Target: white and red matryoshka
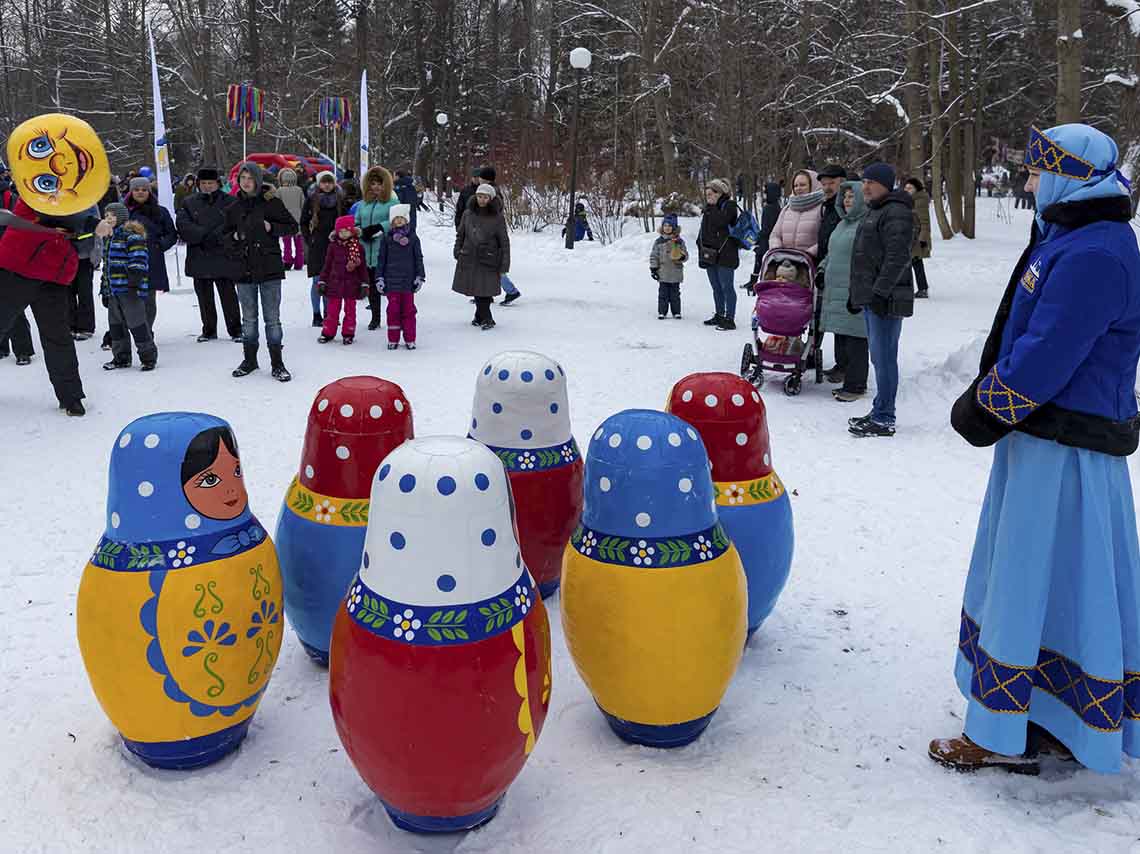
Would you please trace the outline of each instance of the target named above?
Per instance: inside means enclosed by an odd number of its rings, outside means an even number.
[[[330,653],[330,699],[335,725],[349,757],[398,827],[424,833],[466,830],[490,820],[533,749],[546,717],[551,685],[549,623],[536,585],[522,560],[514,534],[510,488],[502,465],[491,451],[473,440],[455,437],[432,437],[408,441],[386,457],[375,478],[371,495],[372,509],[360,571],[336,617]]]
[[[549,598],[560,585],[563,550],[580,517],[583,504],[583,462],[571,430],[565,372],[557,362],[541,354],[525,351],[506,351],[495,356],[481,369],[477,381],[469,436],[494,450],[507,470],[517,510],[517,524],[523,559],[537,581],[542,597]]]
[[[286,615],[310,658],[326,666],[333,620],[360,563],[369,516],[371,484],[380,462],[395,448],[413,436],[413,412],[406,396],[398,384],[370,376],[353,376],[328,384],[317,393],[310,410],[299,471],[285,497],[275,537],[283,577]]]
[[[584,513],[565,553],[561,609],[565,638],[575,665],[612,729],[626,741],[657,747],[677,747],[693,741],[708,726],[741,659],[746,635],[747,591],[739,557],[719,522],[706,451],[697,431],[674,416],[658,411],[628,410],[609,417],[592,436],[586,464]]]
[[[152,766],[185,770],[214,762],[236,748],[244,738],[274,666],[282,640],[282,585],[274,546],[249,507],[237,444],[230,426],[220,418],[198,413],[177,412],[149,415],[131,422],[119,435],[111,453],[106,529],[82,575],[77,602],[77,625],[80,650],[96,697],[130,751]]]
[[[710,459],[720,519],[741,556],[748,583],[749,601],[749,636],[770,615],[789,575],[794,549],[794,528],[790,500],[781,481],[773,469],[765,406],[760,394],[750,383],[733,373],[715,372],[691,374],[678,382],[670,393],[667,409],[691,425],[701,434]]]

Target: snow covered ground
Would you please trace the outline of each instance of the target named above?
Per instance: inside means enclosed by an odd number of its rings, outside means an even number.
[[[646,274],[650,235],[632,234],[612,247],[586,243],[567,253],[555,233],[513,235],[513,277],[525,295],[516,306],[495,309],[499,327],[488,333],[469,327],[472,306],[451,292],[451,229],[422,225],[429,282],[419,297],[420,350],[386,352],[382,332],[360,332],[355,347],[316,344],[303,273],[290,273],[284,305],[286,360],[296,379],[281,386],[263,371],[241,381],[230,378],[241,348],[229,342],[195,343],[199,323],[192,290],[160,296],[157,329],[160,359],[156,373],[102,372],[98,337],[79,346],[89,415],[69,420],[57,411],[40,358],[28,369],[0,361],[0,474],[7,496],[0,523],[0,852],[441,852],[832,852],[1033,851],[1140,852],[1140,763],[1129,762],[1118,778],[1052,768],[1036,780],[993,773],[961,777],[933,765],[924,755],[929,738],[959,733],[963,706],[952,679],[962,584],[991,455],[959,440],[947,425],[950,403],[970,379],[991,315],[1027,234],[1028,212],[1006,225],[982,199],[978,240],[937,243],[928,266],[932,295],[903,326],[898,436],[892,440],[855,440],[844,422],[870,405],[837,405],[825,386],[808,385],[792,400],[774,385],[766,390],[775,465],[792,495],[798,541],[791,579],[775,613],[755,636],[713,724],[695,745],[671,752],[628,746],[612,735],[575,672],[562,639],[557,596],[548,604],[555,638],[552,710],[536,749],[494,822],[469,835],[428,840],[397,831],[344,755],[329,715],[325,672],[312,666],[291,634],[243,749],[213,767],[192,773],[155,772],[127,756],[88,685],[76,642],[74,608],[80,574],[103,527],[109,447],[125,422],[152,411],[187,409],[213,412],[231,421],[241,444],[252,508],[272,532],[283,494],[296,470],[308,406],[320,385],[351,373],[372,373],[402,384],[414,405],[417,434],[465,432],[477,366],[502,348],[532,348],[558,358],[568,372],[574,430],[584,446],[598,422],[624,407],[661,407],[673,382],[691,371],[736,369],[747,332],[748,307],[738,309],[741,332],[719,334],[699,324],[712,310],[708,283],[692,263],[683,290],[684,321],[656,320],[656,286]],[[682,222],[691,240],[697,220]]]

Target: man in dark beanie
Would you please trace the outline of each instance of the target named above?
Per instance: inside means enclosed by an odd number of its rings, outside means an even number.
[[[828,164],[817,175],[824,194],[824,199],[820,225],[818,233],[818,260],[821,264],[827,255],[829,239],[832,233],[841,220],[840,213],[835,204],[836,196],[842,184],[847,178],[847,172],[843,167],[836,164]]]
[[[185,273],[193,279],[202,325],[202,332],[197,340],[201,343],[217,339],[218,319],[214,296],[215,287],[221,304],[227,335],[233,341],[241,343],[242,337],[240,309],[233,279],[238,271],[237,266],[225,251],[223,236],[226,209],[236,200],[221,191],[219,171],[210,167],[202,167],[197,174],[197,192],[187,197],[177,212],[177,231],[187,246]]]
[[[849,432],[858,437],[889,437],[895,434],[895,401],[898,385],[898,345],[903,318],[913,315],[914,294],[910,270],[911,252],[914,236],[913,199],[904,189],[895,189],[895,169],[884,163],[872,163],[863,172],[863,196],[869,207],[856,235],[853,250],[850,280],[849,310],[853,313],[865,308],[870,356],[875,372],[877,391],[870,414],[849,420]]]
[[[483,182],[480,177],[481,169],[477,168],[471,172],[469,184],[460,190],[456,203],[454,221],[457,232],[458,231],[462,217],[474,195],[476,189]]]

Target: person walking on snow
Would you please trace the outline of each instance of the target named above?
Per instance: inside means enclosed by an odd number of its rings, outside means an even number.
[[[911,194],[914,204],[914,212],[916,219],[916,230],[915,241],[912,251],[912,272],[917,288],[915,297],[921,299],[929,298],[928,285],[923,260],[931,258],[931,233],[930,198],[922,181],[916,177],[910,177],[905,183],[905,190]]]
[[[658,320],[664,320],[670,310],[674,319],[681,319],[680,287],[684,276],[684,265],[689,256],[684,242],[680,235],[680,228],[676,214],[666,214],[662,219],[658,237],[651,248],[649,263],[651,277],[658,282]]]
[[[223,238],[226,210],[235,200],[221,191],[218,170],[205,166],[197,172],[197,192],[185,198],[177,213],[176,229],[187,248],[185,272],[193,280],[203,330],[197,340],[202,343],[217,339],[218,317],[214,294],[215,288],[221,305],[227,335],[231,341],[241,342],[242,337],[240,308],[233,280],[238,267],[227,253]]]
[[[1070,124],[1031,132],[1025,161],[1031,173],[1026,185],[1039,202],[1029,244],[1014,269],[982,353],[978,377],[952,407],[953,428],[974,447],[993,447],[993,461],[963,596],[955,677],[968,706],[962,735],[930,742],[930,758],[961,772],[990,767],[1035,773],[1041,756],[1077,761],[1098,773],[1120,772],[1122,754],[1140,758],[1140,546],[1127,456],[1135,452],[1140,438],[1135,386],[1140,347],[1140,259],[1125,180],[1117,170],[1120,154],[1114,140],[1088,125]]]
[[[326,304],[326,311],[321,335],[318,339],[318,343],[328,343],[335,338],[343,306],[342,344],[349,345],[353,344],[356,327],[356,301],[368,295],[370,276],[364,257],[364,252],[358,239],[354,218],[349,214],[338,218],[335,224],[335,235],[326,252],[325,261],[319,279],[318,289]]]
[[[720,331],[735,330],[735,313],[737,299],[734,286],[734,273],[739,265],[739,245],[728,232],[736,222],[739,212],[727,182],[721,179],[713,179],[705,188],[706,203],[697,236],[698,262],[700,268],[705,270],[712,288],[715,308],[714,315],[703,323],[707,326],[714,326]]]
[[[478,188],[463,216],[453,250],[453,255],[457,263],[453,279],[453,291],[474,298],[476,309],[472,325],[489,331],[496,325],[490,309],[493,299],[500,291],[500,282],[510,268],[510,248],[509,235],[495,188],[489,184],[482,184]]]
[[[387,316],[388,350],[397,350],[402,332],[406,349],[416,349],[416,316],[415,295],[422,287],[426,278],[420,239],[411,228],[409,220],[413,209],[408,204],[398,204],[390,210],[390,227],[381,244],[377,270],[377,289],[387,297]]]
[[[913,201],[907,191],[894,189],[896,179],[894,169],[885,163],[872,163],[863,171],[863,194],[869,208],[855,237],[850,278],[850,312],[862,310],[866,320],[870,358],[875,370],[876,393],[870,414],[849,420],[849,432],[858,437],[889,437],[894,435],[896,418],[895,405],[898,387],[898,346],[903,319],[913,314],[914,294],[910,276],[911,249],[914,236]]]
[[[496,198],[497,206],[501,212],[503,208],[503,202],[496,185],[497,173],[493,167],[485,166],[478,170],[466,200],[462,199],[464,194],[460,193],[460,201],[464,203],[463,212],[470,208],[472,197],[477,194],[479,186],[489,185],[496,190]],[[506,295],[502,301],[502,306],[510,305],[522,295],[508,275],[505,273],[500,276],[500,286]],[[459,227],[462,214],[457,214],[457,230]]]

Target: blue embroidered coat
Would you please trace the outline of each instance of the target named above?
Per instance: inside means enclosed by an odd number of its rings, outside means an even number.
[[[1127,223],[1131,214],[1126,196],[1087,199],[1056,205],[1043,212],[1049,237],[1045,241],[1037,223],[1029,246],[1015,269],[984,350],[979,378],[955,405],[952,421],[959,433],[976,446],[991,445],[1013,428],[1068,445],[1119,455],[1131,454],[1137,447],[1135,381],[1140,349],[1140,254],[1135,233]]]

